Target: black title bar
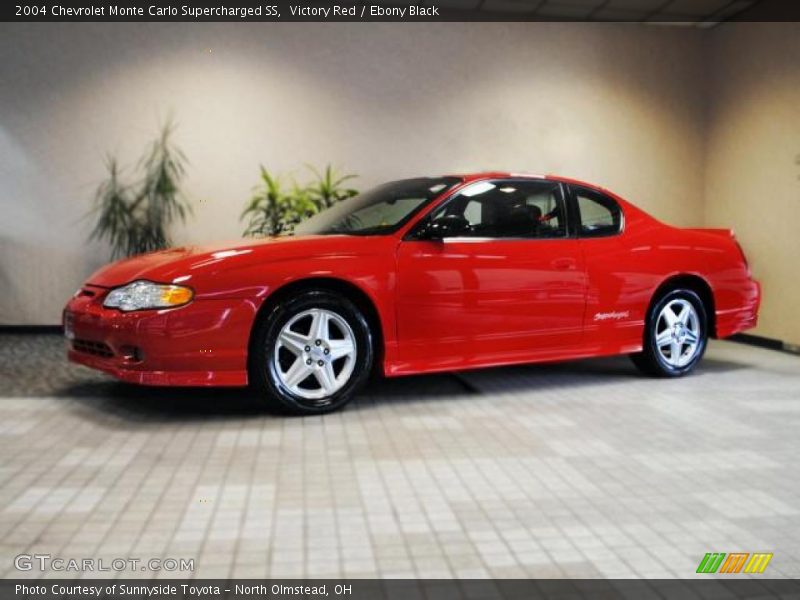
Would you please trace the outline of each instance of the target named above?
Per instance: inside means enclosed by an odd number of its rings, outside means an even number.
[[[656,598],[663,600],[683,600],[687,598],[713,598],[717,600],[756,598],[774,598],[797,597],[800,587],[798,581],[749,578],[705,579],[701,578],[689,580],[367,580],[214,580],[208,579],[186,580],[86,579],[0,580],[0,595],[2,599],[77,600],[101,598],[107,600],[248,600],[331,599],[346,600],[509,600],[581,599]]]
[[[501,12],[486,9],[482,0],[423,0],[407,2],[400,0],[311,1],[291,0],[177,0],[173,2],[166,0],[12,0],[0,3],[0,22],[123,22],[134,21],[175,22],[244,21],[267,22],[347,22],[391,21],[395,22],[512,21],[600,21],[589,16],[585,19],[571,19],[539,13],[536,9],[540,4],[532,0],[519,0],[519,11]],[[696,24],[713,24],[716,20],[791,21],[800,20],[800,2],[774,2],[770,0],[750,1],[748,9],[738,13],[711,15]],[[695,23],[697,18],[669,15],[654,14],[628,20],[634,22],[685,21]],[[627,19],[615,18],[619,22]]]

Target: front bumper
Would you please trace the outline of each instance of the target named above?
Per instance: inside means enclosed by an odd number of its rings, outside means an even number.
[[[88,285],[82,288],[65,307],[63,321],[70,361],[103,371],[121,380],[137,384],[177,386],[242,386],[247,384],[247,350],[251,328],[257,308],[250,301],[238,299],[197,298],[186,306],[171,309],[124,312],[103,307],[102,302],[109,289]]]

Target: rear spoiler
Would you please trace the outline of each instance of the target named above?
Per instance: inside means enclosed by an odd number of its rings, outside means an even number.
[[[692,231],[695,232],[715,235],[724,237],[729,238],[735,238],[735,234],[733,229],[727,228],[684,228],[688,231]]]

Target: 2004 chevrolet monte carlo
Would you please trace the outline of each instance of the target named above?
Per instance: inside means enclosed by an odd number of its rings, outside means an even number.
[[[274,407],[301,414],[318,414],[342,407],[375,371],[394,376],[630,353],[634,363],[649,376],[674,377],[689,373],[703,356],[709,336],[723,338],[756,325],[761,292],[730,229],[684,229],[667,226],[607,190],[571,179],[499,173],[483,174],[411,179],[386,184],[329,208],[297,226],[292,235],[218,246],[176,248],[122,260],[96,271],[70,300],[63,314],[69,359],[137,384],[184,386],[255,386]]]

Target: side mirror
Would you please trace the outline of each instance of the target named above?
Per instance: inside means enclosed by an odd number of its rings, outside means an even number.
[[[439,240],[450,237],[455,237],[463,235],[469,231],[470,225],[468,220],[461,216],[455,215],[445,215],[430,222],[423,232],[422,239]]]

